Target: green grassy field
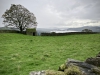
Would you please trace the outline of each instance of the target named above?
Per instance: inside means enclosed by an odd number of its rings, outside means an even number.
[[[31,71],[38,70],[48,70],[46,69],[58,70],[58,67],[62,64],[69,58],[75,59],[83,61],[87,58],[90,57],[94,57],[99,51],[100,53],[100,34],[92,34],[76,35],[58,36],[30,36],[21,34],[9,33],[0,33],[0,75],[29,75],[30,70]]]

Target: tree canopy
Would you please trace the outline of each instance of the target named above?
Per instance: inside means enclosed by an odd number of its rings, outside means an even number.
[[[11,5],[10,9],[5,11],[5,13],[1,16],[5,19],[3,21],[6,26],[13,26],[18,28],[21,32],[29,26],[33,26],[31,25],[36,26],[37,25],[36,18],[33,13],[31,13],[28,9],[27,10],[24,6],[20,5],[11,4]]]
[[[92,30],[88,29],[83,29],[82,32],[92,32]]]

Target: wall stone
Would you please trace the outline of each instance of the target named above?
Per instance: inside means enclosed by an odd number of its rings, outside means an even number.
[[[100,52],[95,56],[97,57],[93,57],[87,58],[85,62],[89,64],[90,64],[100,67]]]

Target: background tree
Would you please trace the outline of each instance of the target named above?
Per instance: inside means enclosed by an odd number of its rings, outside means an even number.
[[[5,10],[7,11],[1,16],[4,18],[4,22],[3,20],[4,24],[6,24],[6,26],[13,26],[18,28],[21,32],[29,26],[34,25],[32,26],[36,25],[35,26],[37,25],[36,18],[33,13],[32,13],[24,7],[25,6],[19,5],[11,4],[11,6],[9,10]]]
[[[92,30],[88,29],[83,29],[82,32],[92,32]]]

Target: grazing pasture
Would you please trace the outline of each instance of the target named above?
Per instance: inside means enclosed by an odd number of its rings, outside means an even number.
[[[54,70],[58,70],[58,67],[62,64],[68,59],[66,58],[70,58],[83,61],[87,58],[89,57],[93,57],[100,52],[100,34],[84,34],[60,36],[30,36],[21,34],[13,33],[0,33],[0,75],[28,75],[30,71],[39,70],[49,70],[47,69]]]

